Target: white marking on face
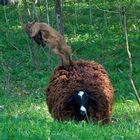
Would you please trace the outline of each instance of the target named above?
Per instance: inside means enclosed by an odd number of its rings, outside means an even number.
[[[81,105],[80,110],[86,112],[86,109],[83,105],[82,107]]]
[[[84,91],[79,91],[78,95],[81,97],[81,100],[83,95],[84,95]]]

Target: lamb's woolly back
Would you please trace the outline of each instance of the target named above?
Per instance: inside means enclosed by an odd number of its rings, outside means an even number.
[[[112,112],[113,98],[113,88],[104,68],[100,65],[93,61],[92,62],[84,61],[78,61],[73,63],[73,65],[66,64],[64,67],[60,66],[57,67],[54,71],[51,78],[50,79],[48,87],[46,91],[46,98],[49,110],[49,111],[54,118],[60,120],[64,120],[75,119],[75,117],[76,109],[72,108],[74,109],[70,111],[68,111],[65,104],[68,97],[72,95],[75,91],[79,91],[86,90],[94,97],[96,97],[98,104],[98,108],[93,104],[89,105],[89,110],[87,110],[87,114],[91,117],[92,117],[94,122],[100,121],[101,120],[105,123],[109,122],[111,117]],[[83,119],[81,116],[81,120]]]

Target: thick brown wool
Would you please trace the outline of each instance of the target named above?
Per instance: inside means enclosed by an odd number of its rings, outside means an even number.
[[[67,110],[66,105],[66,101],[68,97],[75,93],[74,92],[74,91],[81,90],[86,90],[90,92],[92,96],[96,97],[98,103],[98,107],[94,107],[96,106],[94,104],[90,104],[89,108],[87,111],[88,117],[89,117],[94,121],[92,122],[96,122],[100,121],[104,123],[109,123],[111,120],[113,101],[113,88],[104,68],[100,65],[93,61],[90,62],[86,61],[76,61],[78,62],[73,62],[73,65],[66,64],[64,67],[60,66],[56,67],[53,73],[51,78],[50,78],[48,87],[46,91],[46,99],[49,111],[53,118],[62,121],[67,120],[71,120],[75,118],[76,113],[75,109],[71,110]],[[81,118],[81,120],[83,119],[85,118]]]

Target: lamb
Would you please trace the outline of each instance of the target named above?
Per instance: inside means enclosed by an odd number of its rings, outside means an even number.
[[[32,37],[34,41],[38,44],[44,47],[45,47],[45,43],[46,45],[47,43],[48,47],[52,48],[53,52],[61,58],[61,62],[63,66],[67,59],[68,59],[70,64],[72,63],[71,54],[71,50],[70,48],[65,41],[62,35],[56,31],[50,26],[45,23],[41,22],[30,22],[26,25],[25,30],[27,34],[28,34],[31,39]]]
[[[33,39],[38,45],[43,47],[44,49],[45,45],[45,42],[43,40],[41,31],[37,32],[39,33],[37,34],[33,37],[30,36],[31,31],[32,32],[31,28],[33,24],[33,22],[29,22],[25,27],[25,31],[31,39]],[[23,26],[23,25],[22,24],[22,26]]]
[[[50,78],[48,86],[46,90],[46,102],[48,106],[49,111],[53,118],[60,121],[73,120],[79,121],[84,120],[88,121],[88,118],[92,120],[95,123],[100,122],[104,124],[107,123],[111,122],[112,109],[113,103],[113,89],[112,85],[104,68],[99,64],[94,61],[88,62],[90,61],[85,61],[81,60],[79,61],[73,62],[73,65],[68,65],[70,64],[66,63],[65,67],[61,66],[56,67],[53,73],[51,78]]]

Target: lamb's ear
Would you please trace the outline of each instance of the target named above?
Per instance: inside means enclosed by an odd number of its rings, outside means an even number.
[[[33,25],[37,22],[36,21],[33,21],[29,22],[31,25]]]
[[[74,101],[74,95],[72,95],[69,97],[68,98],[66,101],[66,105],[67,109],[71,109],[69,108],[73,105]]]
[[[89,98],[92,103],[97,107],[98,107],[98,103],[96,98],[90,95],[89,94]]]

